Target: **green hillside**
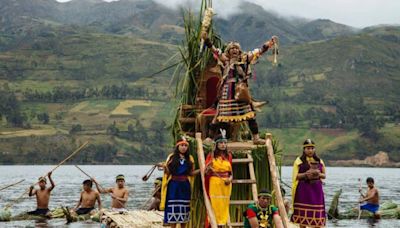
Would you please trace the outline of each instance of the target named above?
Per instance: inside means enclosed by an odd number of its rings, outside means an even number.
[[[180,12],[169,9],[150,1],[120,1],[109,3],[98,1],[73,1],[63,4],[48,0],[15,0],[0,2],[0,140],[2,144],[0,160],[1,164],[46,164],[55,162],[85,140],[89,140],[93,144],[75,162],[99,164],[131,164],[155,162],[165,157],[170,145],[169,127],[173,119],[176,106],[173,96],[176,82],[172,80],[173,68],[154,74],[179,61],[178,47],[184,34]],[[393,26],[373,27],[357,31],[350,27],[325,20],[308,21],[304,20],[292,21],[262,10],[258,5],[244,3],[243,11],[227,19],[215,18],[215,25],[223,40],[239,40],[245,49],[258,47],[272,35],[278,35],[281,42],[277,66],[270,63],[270,52],[253,68],[252,93],[256,99],[270,101],[256,117],[263,131],[270,131],[279,139],[286,156],[283,163],[289,164],[300,151],[299,146],[305,138],[312,138],[316,140],[320,152],[326,160],[364,158],[381,150],[388,152],[391,160],[400,161],[400,146],[398,142],[400,116],[399,93],[400,79],[400,27]]]

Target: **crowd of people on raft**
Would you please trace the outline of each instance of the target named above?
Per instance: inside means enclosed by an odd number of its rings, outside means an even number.
[[[247,83],[250,74],[250,65],[255,63],[259,57],[274,45],[277,40],[273,37],[261,47],[247,53],[242,52],[239,42],[229,42],[224,52],[214,46],[206,34],[202,34],[206,46],[210,49],[221,68],[222,80],[216,103],[215,117],[211,125],[211,129],[233,122],[247,121],[252,134],[254,144],[259,145],[265,144],[265,140],[260,138],[255,117],[255,106],[254,101],[245,101],[237,98],[236,85],[241,82]],[[178,224],[184,228],[190,219],[191,201],[194,177],[201,171],[195,169],[195,161],[188,151],[190,144],[184,137],[176,142],[174,152],[170,154],[165,162],[157,165],[164,169],[164,177],[156,180],[153,200],[148,210],[164,210],[164,223],[174,227]],[[303,142],[303,150],[301,156],[297,157],[293,164],[292,187],[292,207],[291,222],[298,224],[302,227],[324,227],[326,223],[325,201],[323,187],[323,181],[326,177],[326,168],[322,159],[316,154],[316,144],[312,140],[308,139]],[[206,156],[205,173],[205,187],[219,227],[224,227],[228,224],[233,175],[232,160],[232,154],[227,147],[227,139],[223,129],[214,137],[215,149]],[[65,212],[68,216],[94,213],[95,202],[99,203],[97,208],[102,209],[100,194],[109,194],[112,199],[112,210],[120,212],[126,211],[126,204],[128,200],[129,192],[125,185],[125,177],[119,174],[116,178],[116,186],[112,188],[102,188],[95,179],[84,181],[79,201],[73,209]],[[272,195],[270,191],[263,189],[258,192],[258,201],[249,205],[243,213],[244,228],[270,227],[283,227],[278,208],[272,204]],[[36,196],[37,202],[37,209],[28,214],[41,215],[47,215],[49,211],[48,206],[51,192],[55,185],[50,172],[48,176],[51,186],[47,188],[45,177],[39,180],[39,189],[30,188],[29,196]],[[367,178],[368,190],[365,195],[360,191],[361,196],[360,203],[366,202],[359,208],[377,214],[379,207],[379,194],[372,178]],[[93,182],[96,186],[97,191],[92,189]],[[204,226],[209,227],[208,218]]]
[[[164,177],[155,179],[153,197],[146,210],[164,210],[164,223],[174,227],[178,224],[184,228],[190,219],[190,211],[191,207],[193,182],[195,177],[200,171],[194,169],[195,161],[188,151],[190,143],[183,137],[176,142],[174,152],[169,155],[166,161],[157,165],[164,169]],[[323,160],[317,156],[315,143],[308,138],[303,144],[303,152],[295,161],[293,167],[292,202],[291,222],[298,224],[302,227],[325,227],[326,221],[325,202],[323,188],[323,181],[326,177],[326,172]],[[207,193],[219,227],[225,227],[229,222],[229,209],[233,178],[232,159],[232,154],[227,147],[227,138],[223,135],[218,135],[214,138],[215,146],[214,150],[207,154],[205,170],[205,182]],[[103,207],[100,194],[108,194],[112,197],[111,210],[123,213],[127,211],[126,206],[128,200],[129,192],[125,185],[125,178],[123,174],[116,176],[116,185],[111,188],[102,188],[95,179],[84,180],[79,200],[75,207],[65,212],[67,219],[74,220],[68,217],[88,214],[92,215],[97,212],[95,208],[96,201],[99,211]],[[272,193],[266,189],[261,189],[258,193],[258,201],[250,204],[243,213],[244,228],[270,227],[283,227],[278,208],[272,204]],[[39,188],[30,187],[29,196],[36,196],[37,209],[27,214],[49,216],[50,211],[48,208],[51,191],[56,187],[50,172],[47,176],[51,186],[46,187],[47,179],[41,176],[38,183]],[[361,210],[367,210],[378,216],[377,212],[379,208],[379,193],[374,184],[374,179],[368,176],[367,180],[368,190],[365,194],[360,190],[361,197],[359,201]],[[209,227],[209,221],[205,220],[205,227]],[[95,183],[96,190],[92,188]]]

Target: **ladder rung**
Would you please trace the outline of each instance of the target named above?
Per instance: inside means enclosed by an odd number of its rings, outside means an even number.
[[[243,184],[252,184],[256,183],[256,180],[246,179],[235,179],[237,180],[232,180],[232,183]]]
[[[244,158],[240,159],[232,159],[232,163],[235,163],[233,164],[238,163],[248,163],[253,162],[253,159],[251,158],[252,159],[248,158]]]
[[[248,205],[253,203],[256,201],[250,200],[230,200],[230,204],[233,205]]]
[[[191,117],[185,117],[187,118],[183,117],[180,117],[179,120],[181,123],[194,123],[196,119],[197,118]]]
[[[237,227],[243,227],[244,225],[244,223],[242,222],[237,222],[233,223],[229,223],[228,226]]]
[[[185,104],[187,105],[181,105],[181,109],[183,110],[194,109],[197,107],[194,105],[189,105]]]

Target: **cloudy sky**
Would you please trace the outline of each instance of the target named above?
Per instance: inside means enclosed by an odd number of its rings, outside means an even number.
[[[274,0],[247,0],[248,2],[252,2],[262,6],[265,10],[273,11],[281,15],[288,16],[298,16],[311,19],[315,19],[319,18],[324,19],[329,19],[336,22],[360,28],[380,24],[395,24],[400,25],[400,0]],[[213,5],[217,13],[222,16],[226,16],[240,10],[238,6],[246,0],[214,0]],[[179,6],[188,2],[199,4],[200,0],[155,0],[155,1],[172,8]],[[70,1],[68,0],[57,0],[60,1]]]

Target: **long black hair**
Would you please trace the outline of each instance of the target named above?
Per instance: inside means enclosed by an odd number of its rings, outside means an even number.
[[[170,161],[168,164],[168,169],[171,175],[175,174],[179,165],[180,159],[179,145],[177,146],[176,146],[173,154],[170,159]],[[193,166],[193,164],[191,160],[190,161],[190,156],[189,151],[185,151],[187,152],[184,155],[187,165],[188,163],[189,169],[183,174],[188,175],[191,173]],[[178,140],[177,143],[178,143],[184,140]],[[189,148],[187,149],[189,150]]]

